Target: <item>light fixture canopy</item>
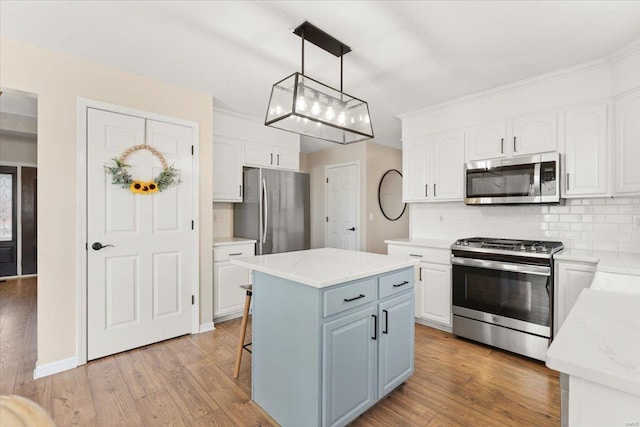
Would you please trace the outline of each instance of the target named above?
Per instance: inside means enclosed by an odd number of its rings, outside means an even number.
[[[342,92],[342,56],[351,51],[349,47],[306,21],[295,29],[293,33],[302,37],[302,73],[295,72],[273,85],[264,125],[341,144],[346,144],[373,138],[374,136],[367,102]],[[304,44],[306,40],[312,43],[335,56],[340,58],[340,91],[309,77],[304,74]]]

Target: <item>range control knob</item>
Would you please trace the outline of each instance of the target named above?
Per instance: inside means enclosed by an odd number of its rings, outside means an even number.
[[[526,251],[526,246],[523,244],[522,244],[519,249],[521,250],[519,251]]]

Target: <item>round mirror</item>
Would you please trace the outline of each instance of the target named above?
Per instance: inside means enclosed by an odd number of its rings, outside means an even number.
[[[378,191],[378,200],[380,208],[386,219],[393,221],[397,220],[404,214],[407,204],[402,202],[402,175],[398,170],[392,169],[384,173],[380,181]]]

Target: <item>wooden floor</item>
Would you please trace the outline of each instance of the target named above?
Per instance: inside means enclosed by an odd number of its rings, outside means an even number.
[[[171,425],[180,426],[263,426],[276,425],[260,408],[250,402],[250,355],[246,352],[239,380],[232,379],[235,346],[240,323],[236,320],[216,324],[217,330],[196,335],[185,336],[97,360],[75,369],[36,380],[31,379],[36,359],[36,280],[29,279],[0,282],[0,394],[18,394],[34,400],[50,413],[59,426],[109,426],[116,425],[139,426]],[[559,426],[559,388],[557,375],[540,363],[458,338],[453,335],[416,324],[415,374],[404,385],[353,422],[353,426]]]

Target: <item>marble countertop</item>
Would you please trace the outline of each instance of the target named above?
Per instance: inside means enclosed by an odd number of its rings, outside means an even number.
[[[329,248],[323,248],[259,256],[234,258],[230,261],[237,265],[314,287],[321,288],[408,267],[414,266],[416,261],[385,255]]]
[[[596,289],[584,289],[547,352],[546,366],[555,370],[625,392],[640,396],[640,318],[638,311],[640,304],[640,295]]]
[[[640,275],[640,254],[619,252],[594,251],[588,250],[565,249],[553,255],[555,260],[565,260],[581,262],[597,263],[597,270],[600,271],[624,274]]]
[[[213,238],[213,247],[232,245],[240,243],[256,243],[256,240],[230,236],[228,237],[223,237]]]
[[[457,239],[437,239],[415,238],[402,238],[400,239],[395,239],[385,240],[385,244],[394,244],[412,246],[420,246],[424,247],[441,249],[445,249],[449,250],[451,246]]]

